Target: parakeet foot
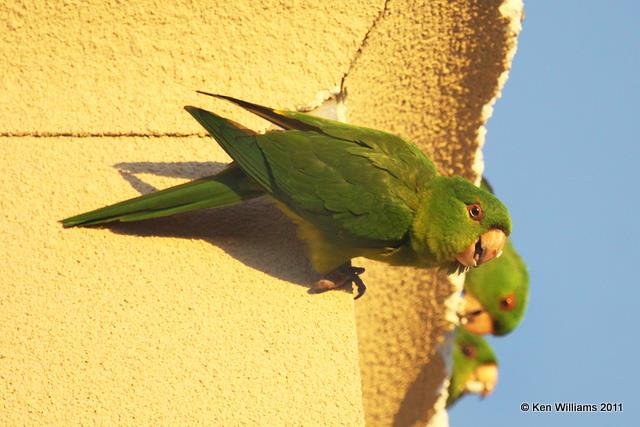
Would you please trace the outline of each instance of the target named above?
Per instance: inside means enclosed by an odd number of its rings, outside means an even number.
[[[350,262],[344,264],[326,275],[325,278],[319,280],[314,284],[310,290],[310,293],[320,293],[348,286],[355,282],[357,289],[357,294],[354,299],[360,298],[366,292],[366,286],[359,276],[360,274],[364,273],[365,269],[361,267],[353,267]]]

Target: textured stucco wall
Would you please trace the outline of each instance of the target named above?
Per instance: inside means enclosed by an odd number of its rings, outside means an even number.
[[[492,2],[311,1],[307,2],[199,2],[66,2],[59,5],[10,1],[0,8],[0,167],[2,171],[0,206],[0,415],[8,424],[125,423],[182,424],[189,422],[236,424],[362,425],[405,425],[429,420],[446,370],[435,350],[449,326],[445,302],[454,288],[443,276],[366,262],[368,294],[355,304],[347,292],[307,295],[307,287],[316,277],[306,262],[292,225],[267,202],[102,229],[62,230],[56,219],[212,172],[229,159],[180,107],[188,103],[214,109],[260,131],[267,123],[222,102],[195,96],[193,89],[216,91],[285,109],[315,103],[322,92],[346,86],[349,121],[392,131],[417,142],[444,170],[475,178],[481,167],[478,157],[484,119],[504,77],[515,43],[520,3]]]
[[[81,139],[57,138],[11,138],[2,140],[1,171],[0,191],[11,196],[0,198],[1,271],[0,292],[0,424],[19,425],[84,423],[183,424],[188,421],[230,426],[240,421],[262,425],[295,424],[361,424],[362,408],[352,296],[342,291],[310,297],[305,286],[312,278],[291,224],[271,206],[257,200],[249,205],[105,229],[63,229],[55,220],[90,207],[136,195],[148,185],[163,187],[185,178],[210,172],[229,159],[211,140],[202,138],[85,138]],[[135,177],[121,176],[114,166],[136,172]]]

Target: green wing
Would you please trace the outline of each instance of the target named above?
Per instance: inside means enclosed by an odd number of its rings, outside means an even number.
[[[269,164],[276,189],[275,195],[299,215],[319,228],[326,234],[337,240],[344,241],[359,247],[380,247],[395,246],[403,239],[413,220],[413,207],[417,204],[416,193],[406,186],[401,177],[394,176],[392,167],[378,167],[371,156],[375,155],[370,148],[314,132],[288,131],[268,133],[258,138],[260,146]]]
[[[323,118],[301,112],[278,110],[234,98],[229,96],[197,91],[202,94],[229,101],[287,130],[314,131],[334,138],[356,143],[375,149],[377,153],[370,153],[374,158],[381,155],[384,159],[379,159],[384,163],[395,160],[394,170],[405,175],[407,181],[413,181],[420,184],[437,174],[435,166],[415,145],[407,142],[395,135],[374,129],[356,126],[333,120]]]
[[[373,248],[395,246],[401,243],[410,227],[418,201],[418,191],[436,173],[433,164],[415,147],[392,135],[370,129],[351,126],[298,113],[292,113],[298,121],[295,126],[305,129],[280,132],[269,132],[263,135],[249,136],[234,131],[232,122],[214,114],[194,107],[185,108],[204,126],[246,173],[277,199],[283,202],[290,209],[334,239],[352,246]],[[316,125],[322,125],[313,129],[306,126]],[[288,122],[286,126],[291,129],[294,125]],[[280,121],[282,114],[274,113]]]

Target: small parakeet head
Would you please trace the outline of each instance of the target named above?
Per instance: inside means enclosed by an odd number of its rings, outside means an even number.
[[[468,272],[465,279],[463,308],[460,314],[462,324],[465,329],[476,334],[486,334],[503,335],[507,334],[516,328],[523,318],[528,298],[529,280],[525,264],[515,251],[511,243],[507,242],[501,257],[493,262]]]
[[[498,378],[498,364],[494,353],[484,338],[470,333],[459,327],[455,333],[455,340],[452,353],[452,374],[448,390],[447,408],[453,404],[465,394],[472,393],[480,394],[483,398],[489,395],[496,386]]]
[[[507,334],[516,328],[523,318],[528,298],[529,280],[527,269],[524,263],[511,244],[507,241],[502,257],[494,262],[468,272],[466,276],[464,288],[464,297],[465,303],[461,314],[461,322],[466,329],[476,334],[488,334],[503,335]],[[480,187],[492,193],[493,189],[484,176]]]
[[[500,256],[508,236],[511,232],[511,221],[507,208],[491,192],[477,187],[470,182],[460,177],[440,177],[433,179],[427,192],[428,196],[424,209],[417,217],[418,222],[413,228],[424,228],[426,237],[426,244],[430,253],[434,255],[440,265],[446,265],[450,272],[462,270],[480,265]]]

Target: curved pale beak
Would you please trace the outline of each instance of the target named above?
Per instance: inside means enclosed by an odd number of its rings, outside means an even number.
[[[498,369],[496,363],[489,363],[478,366],[472,373],[469,379],[465,384],[466,391],[479,394],[484,398],[488,396],[494,390],[498,380]]]
[[[494,327],[493,320],[479,300],[469,293],[465,292],[463,297],[462,310],[458,315],[460,318],[461,325],[468,331],[477,335],[494,334]]]
[[[476,267],[495,258],[500,256],[507,239],[506,235],[502,230],[496,229],[491,229],[480,236],[475,242],[470,245],[461,253],[456,256],[456,259],[463,265],[467,267]]]

